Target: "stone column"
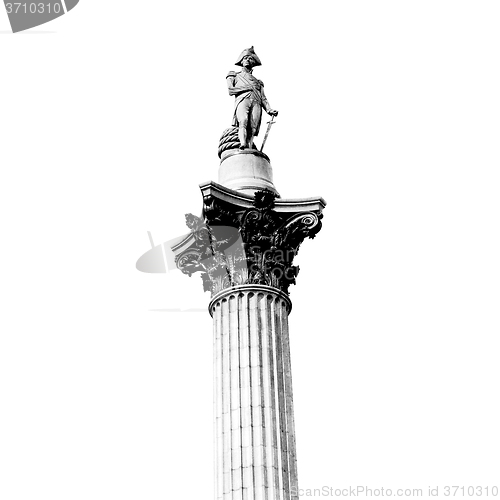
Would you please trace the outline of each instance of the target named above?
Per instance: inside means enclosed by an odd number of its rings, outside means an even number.
[[[214,387],[216,480],[216,499],[221,500],[270,500],[298,498],[290,494],[297,490],[297,471],[288,321],[291,303],[286,294],[274,287],[262,285],[240,285],[217,294],[211,300],[209,310],[213,318],[214,344]]]
[[[214,344],[215,480],[216,500],[298,500],[297,470],[288,320],[291,307],[288,288],[295,283],[300,268],[292,263],[305,238],[314,238],[321,228],[322,211],[326,204],[322,198],[282,199],[272,183],[272,173],[267,157],[254,151],[234,152],[223,155],[219,179],[230,186],[210,182],[200,186],[203,197],[202,218],[188,213],[185,221],[192,232],[172,248],[176,256],[177,267],[188,276],[200,273],[205,291],[211,292],[209,311],[213,318]]]

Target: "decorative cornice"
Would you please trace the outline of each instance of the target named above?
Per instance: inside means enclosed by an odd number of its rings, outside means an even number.
[[[212,181],[200,184],[200,189],[204,198],[208,197],[212,197],[222,201],[236,205],[242,208],[249,208],[253,206],[254,196],[235,191]],[[326,206],[326,201],[321,197],[309,197],[305,198],[291,199],[275,198],[275,211],[279,213],[284,212],[292,213],[304,210],[315,211],[322,211]]]

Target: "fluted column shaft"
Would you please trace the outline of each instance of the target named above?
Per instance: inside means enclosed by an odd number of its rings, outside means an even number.
[[[291,307],[290,299],[277,288],[263,285],[243,285],[220,292],[212,299],[209,309],[213,319],[214,343],[214,384],[216,500],[288,500],[297,499],[290,493],[298,491],[292,384],[288,324],[288,317]]]

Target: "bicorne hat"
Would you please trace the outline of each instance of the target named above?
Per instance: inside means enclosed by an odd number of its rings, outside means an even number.
[[[255,62],[255,66],[259,66],[262,64],[259,58],[256,54],[253,46],[248,49],[245,49],[240,55],[235,65],[240,66],[242,66],[242,59],[246,56],[252,56]]]

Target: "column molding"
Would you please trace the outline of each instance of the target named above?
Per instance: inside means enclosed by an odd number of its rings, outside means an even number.
[[[258,292],[274,294],[282,298],[288,304],[288,314],[290,314],[292,307],[292,303],[288,295],[279,289],[271,286],[252,284],[247,284],[243,285],[237,285],[233,287],[222,290],[211,298],[208,308],[209,313],[213,318],[213,305],[219,300],[225,297],[242,292],[249,292],[258,293]]]

